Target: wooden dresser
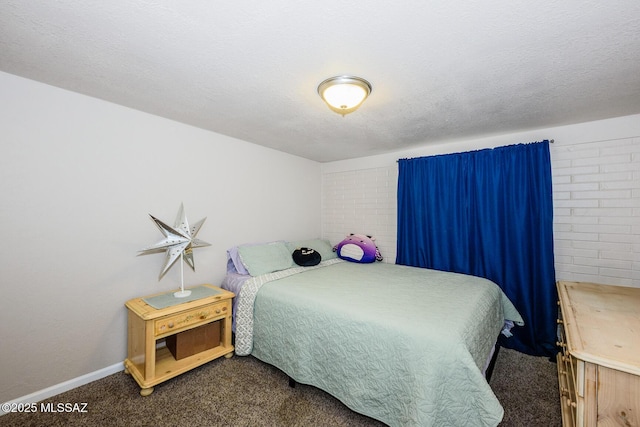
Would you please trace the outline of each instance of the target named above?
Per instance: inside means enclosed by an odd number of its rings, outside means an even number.
[[[640,288],[636,288],[585,283],[560,281],[557,285],[560,305],[558,330],[560,351],[557,356],[557,361],[563,426],[611,426],[640,427]]]

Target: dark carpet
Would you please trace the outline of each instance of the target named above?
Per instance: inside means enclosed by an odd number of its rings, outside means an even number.
[[[229,359],[221,358],[159,385],[150,396],[142,397],[133,378],[123,372],[117,373],[61,394],[37,404],[38,413],[11,413],[0,417],[0,426],[68,427],[79,426],[172,426],[235,426],[302,427],[311,426],[342,427],[368,427],[385,426],[379,422],[351,411],[338,400],[316,388],[299,384],[294,388],[289,387],[287,376],[282,372],[251,357],[233,357]],[[534,357],[503,348],[499,354],[490,384],[505,410],[504,420],[499,426],[561,426],[561,420],[556,367],[548,358]],[[40,407],[56,407],[63,403],[76,404],[86,403],[86,413],[70,412],[41,412]]]

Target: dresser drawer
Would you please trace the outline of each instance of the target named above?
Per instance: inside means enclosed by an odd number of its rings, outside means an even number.
[[[557,355],[557,363],[559,386],[563,426],[565,427],[578,425],[577,414],[578,399],[577,390],[577,360],[569,353],[567,342],[566,333],[561,308],[558,313],[557,344],[560,350]]]
[[[223,301],[214,303],[188,311],[183,312],[177,315],[161,318],[155,321],[154,328],[155,336],[158,336],[182,330],[182,329],[210,321],[213,318],[226,316],[225,315],[230,312],[230,305],[229,301]]]
[[[563,427],[576,426],[576,407],[571,405],[575,396],[572,392],[570,375],[563,357],[562,353],[557,353],[557,364],[560,395],[561,412],[563,423]]]

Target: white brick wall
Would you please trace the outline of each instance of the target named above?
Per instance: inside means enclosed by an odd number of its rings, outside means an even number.
[[[332,244],[337,244],[349,233],[370,235],[375,237],[377,245],[386,262],[395,263],[396,249],[396,221],[397,168],[390,168],[382,167],[376,168],[323,174],[322,185],[322,223],[323,237],[329,239]]]
[[[550,149],[552,161],[556,274],[558,280],[584,281],[640,287],[640,137],[572,144],[567,142],[552,144]],[[374,235],[386,262],[395,262],[396,248],[396,222],[397,164],[393,166],[323,173],[322,222],[323,236],[335,244],[351,233]]]
[[[586,281],[640,287],[640,138],[630,138],[575,144],[565,143],[551,147],[554,199],[554,233],[556,264],[556,275],[558,280]]]

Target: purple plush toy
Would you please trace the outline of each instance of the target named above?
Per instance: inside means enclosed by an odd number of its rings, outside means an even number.
[[[338,257],[348,261],[360,263],[370,263],[376,261],[382,261],[383,259],[375,243],[373,237],[359,234],[350,234],[332,249],[337,252]]]

